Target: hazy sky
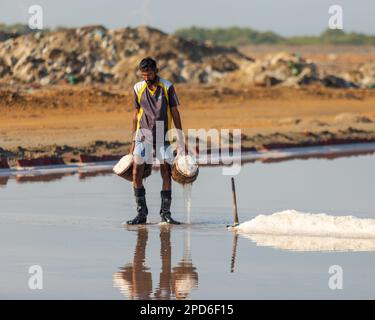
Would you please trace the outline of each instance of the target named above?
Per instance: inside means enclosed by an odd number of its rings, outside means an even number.
[[[329,5],[340,4],[344,10],[344,30],[351,31],[356,31],[375,34],[375,0],[235,0],[128,0],[0,0],[0,23],[28,23],[28,7],[33,4],[38,4],[42,6],[44,11],[44,23],[45,27],[66,26],[79,26],[91,24],[102,24],[110,28],[142,25],[147,24],[168,32],[173,31],[178,28],[194,25],[207,27],[224,26],[248,26],[260,30],[271,30],[283,35],[317,34],[327,28],[329,16],[328,11]]]

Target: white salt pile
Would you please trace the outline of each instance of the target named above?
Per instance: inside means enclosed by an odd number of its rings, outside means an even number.
[[[249,221],[242,223],[238,226],[238,230],[242,232],[256,234],[289,235],[297,235],[320,236],[348,238],[375,238],[375,219],[362,219],[351,216],[332,216],[322,213],[318,214],[304,213],[293,210],[286,210],[284,211],[275,213],[271,215],[260,215]]]
[[[332,216],[322,213],[318,214],[304,213],[293,210],[286,210],[269,215],[260,215],[249,221],[240,224],[237,229],[241,234],[262,246],[269,246],[281,249],[303,251],[375,251],[375,219],[362,219],[351,216]]]

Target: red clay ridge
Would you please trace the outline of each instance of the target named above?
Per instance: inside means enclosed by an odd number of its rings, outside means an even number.
[[[29,167],[40,166],[59,165],[63,165],[65,164],[64,160],[60,157],[38,157],[40,158],[28,159],[20,159],[16,160],[16,163],[18,167]]]
[[[374,142],[374,139],[370,138],[360,138],[356,139],[348,138],[332,138],[323,141],[319,140],[315,141],[306,141],[299,143],[288,142],[284,143],[277,143],[279,142],[264,144],[262,150],[263,151],[268,151],[272,149],[278,149],[298,147],[324,146],[331,145],[336,145],[356,143],[365,143]]]
[[[0,169],[9,169],[9,165],[7,159],[5,158],[1,158],[0,156]]]
[[[121,156],[115,155],[109,155],[97,156],[93,156],[85,154],[80,154],[79,157],[81,163],[101,162],[106,161],[116,161],[121,159]]]

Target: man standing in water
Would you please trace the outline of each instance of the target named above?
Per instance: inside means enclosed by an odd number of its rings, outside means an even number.
[[[183,143],[181,135],[182,129],[180,115],[177,107],[179,103],[174,87],[171,82],[158,76],[157,62],[148,56],[140,62],[139,67],[143,81],[136,83],[134,87],[134,106],[135,108],[133,116],[133,140],[130,151],[134,155],[133,184],[137,207],[137,216],[133,219],[126,222],[130,225],[146,223],[148,212],[145,195],[145,189],[142,182],[145,163],[152,164],[153,152],[160,162],[160,170],[162,178],[161,205],[160,214],[162,222],[166,222],[172,224],[180,224],[171,217],[170,206],[171,208],[171,164],[173,160],[173,156],[169,139],[165,137],[168,130],[171,129],[171,122],[172,118],[176,129],[180,129],[179,140],[179,144]],[[179,146],[178,153],[183,149]],[[161,130],[163,134],[156,133]]]

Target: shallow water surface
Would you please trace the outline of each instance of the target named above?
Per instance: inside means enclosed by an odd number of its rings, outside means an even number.
[[[159,217],[161,177],[157,171],[145,182],[150,221],[156,224],[140,227],[124,228],[121,223],[135,215],[135,204],[130,183],[110,173],[82,176],[71,174],[32,182],[28,179],[3,178],[0,187],[0,299],[196,299],[307,299],[375,298],[375,251],[295,251],[255,236],[250,237],[227,230],[225,225],[233,223],[230,177],[222,175],[221,167],[201,167],[198,179],[191,188],[190,216],[191,224],[171,227],[157,224]],[[244,165],[236,179],[237,198],[240,222],[247,221],[261,214],[267,215],[289,209],[312,213],[324,213],[335,216],[352,215],[361,218],[375,218],[374,194],[375,174],[375,155],[361,156],[328,160],[323,159],[297,160],[275,163],[249,163]],[[186,222],[189,217],[185,207],[184,190],[180,185],[174,184],[172,209],[175,219]],[[40,265],[43,271],[43,290],[30,290],[28,284],[31,275],[28,271],[31,265]],[[343,290],[331,290],[329,286],[329,267],[339,265],[343,271]],[[295,237],[291,240],[297,243],[301,240]]]

